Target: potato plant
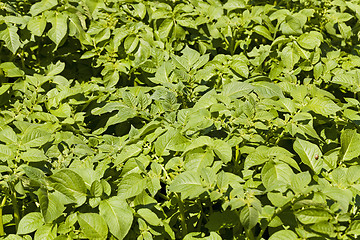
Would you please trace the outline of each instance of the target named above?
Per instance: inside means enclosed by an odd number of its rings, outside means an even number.
[[[360,117],[359,113],[360,71],[360,1],[330,0],[154,0],[0,0],[0,238],[8,240],[135,239],[202,239],[213,240],[228,239],[269,240],[322,239],[357,239],[360,234]]]

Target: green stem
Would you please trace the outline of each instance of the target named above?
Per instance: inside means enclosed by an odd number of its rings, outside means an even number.
[[[176,194],[176,195],[178,199],[178,203],[180,214],[182,230],[182,234],[184,238],[187,234],[187,226],[186,222],[184,206],[180,196],[178,195],[180,194]]]
[[[11,182],[10,187],[11,192],[10,195],[11,200],[13,207],[14,213],[14,217],[16,229],[17,231],[18,227],[20,220],[20,213],[18,204],[16,196],[16,192]]]
[[[5,234],[3,224],[2,215],[2,211],[7,199],[6,195],[5,195],[1,203],[0,208],[0,236],[4,236]]]

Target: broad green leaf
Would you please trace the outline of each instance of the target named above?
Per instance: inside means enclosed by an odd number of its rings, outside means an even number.
[[[246,4],[244,0],[230,0],[225,3],[223,7],[228,10],[230,11],[233,10],[238,9],[242,9],[246,7]]]
[[[297,138],[294,143],[293,147],[295,151],[299,156],[303,163],[309,166],[314,172],[318,174],[320,172],[324,165],[322,157],[322,153],[318,146],[308,141]]]
[[[333,115],[335,115],[341,108],[330,99],[326,97],[314,97],[309,103],[307,106],[308,108],[318,114],[326,116]]]
[[[311,176],[309,172],[301,172],[293,175],[290,180],[291,188],[295,193],[305,193],[306,189],[311,181]]]
[[[128,145],[123,148],[120,153],[120,154],[117,155],[114,162],[117,166],[118,165],[124,162],[130,158],[136,156],[140,154],[142,150],[139,146],[132,144],[134,145]]]
[[[1,141],[7,144],[13,144],[17,142],[17,136],[13,129],[10,127],[8,126],[4,126],[6,127],[0,127],[0,141]]]
[[[69,169],[61,169],[50,176],[49,180],[50,180],[52,184],[51,184],[53,188],[60,192],[71,199],[74,200],[77,205],[80,206],[84,204],[86,200],[86,195],[87,189],[85,184],[83,180],[80,175]]]
[[[195,172],[187,171],[188,172],[184,172],[177,176],[175,178],[172,182],[169,187],[169,191],[173,192],[177,192],[181,193],[181,197],[182,199],[191,198],[189,199],[194,198],[202,194],[202,193],[207,189],[203,188],[199,173]]]
[[[350,225],[349,229],[347,233],[347,234],[352,235],[360,235],[360,220],[354,220]]]
[[[225,164],[232,160],[232,150],[230,145],[226,142],[222,140],[215,140],[213,144],[213,149],[216,154]]]
[[[135,196],[140,194],[146,187],[147,181],[148,180],[144,178],[139,174],[135,173],[131,173],[131,174],[125,176],[120,182],[118,186],[118,196],[124,199],[127,199]]]
[[[48,37],[58,46],[63,39],[67,33],[68,29],[67,22],[68,17],[65,14],[56,12],[53,16],[46,20],[52,24],[52,28],[48,31]]]
[[[28,234],[33,232],[40,228],[40,227],[44,225],[44,220],[40,212],[31,212],[26,215],[20,220],[19,225],[17,230],[17,234],[23,235],[24,234]]]
[[[34,236],[34,240],[53,240],[56,238],[57,234],[57,225],[46,224],[37,229]]]
[[[279,86],[273,83],[267,82],[256,82],[251,84],[255,87],[255,90],[254,90],[260,97],[265,98],[271,98],[275,97],[280,98],[284,98],[283,92]]]
[[[228,84],[225,84],[221,93],[221,94],[230,98],[233,99],[239,98],[245,96],[251,92],[254,88],[251,84],[243,82],[232,82]]]
[[[286,68],[291,69],[293,69],[296,63],[298,63],[300,59],[300,57],[297,50],[296,50],[292,44],[289,45],[288,45],[282,50],[281,54],[281,58],[282,62]]]
[[[185,169],[194,171],[198,171],[204,168],[212,165],[214,160],[214,155],[212,151],[211,150],[207,151],[200,150],[196,150],[188,153],[185,158]]]
[[[235,73],[236,73],[241,76],[245,78],[248,78],[249,74],[249,70],[248,66],[245,62],[241,61],[234,60],[236,61],[232,61],[231,66],[230,64],[231,69],[235,71]]]
[[[324,209],[316,208],[307,208],[309,209],[304,209],[296,212],[295,215],[298,220],[303,224],[315,224],[332,219],[332,217],[330,213]]]
[[[147,208],[140,208],[137,213],[148,223],[151,225],[156,226],[161,226],[162,224],[161,220],[158,217],[154,212]]]
[[[322,41],[323,41],[323,36],[318,32],[312,31],[301,35],[297,40],[300,46],[306,49],[310,49],[310,50],[320,46]]]
[[[207,136],[200,136],[200,137],[196,139],[188,146],[186,148],[184,151],[184,154],[194,149],[205,146],[214,146],[214,140]]]
[[[360,154],[359,143],[360,145],[360,136],[355,130],[349,129],[347,129],[342,132],[340,139],[341,143],[341,145],[339,159],[342,161],[349,161],[359,156]]]
[[[317,223],[310,226],[310,228],[314,231],[318,233],[327,235],[331,237],[336,237],[337,234],[336,233],[334,225],[330,222],[324,221],[323,222]]]
[[[46,20],[45,15],[41,15],[43,16],[37,16],[30,19],[27,25],[28,30],[33,34],[36,36],[41,36],[43,33],[46,27]]]
[[[340,189],[336,187],[330,187],[330,186],[322,189],[322,192],[329,197],[334,200],[338,202],[340,210],[345,213],[348,212],[349,205],[352,199],[353,195],[350,189]]]
[[[4,72],[6,77],[23,77],[24,75],[24,71],[23,71],[19,68],[12,62],[5,62],[0,64],[0,69]],[[6,87],[11,85],[4,85],[1,87]]]
[[[92,15],[93,15],[96,10],[99,10],[97,9],[105,6],[105,5],[103,1],[101,0],[85,0],[85,3],[88,8],[89,8],[91,16]]]
[[[56,62],[55,64],[51,64],[49,65],[47,70],[46,73],[47,76],[54,76],[60,74],[65,68],[65,63],[60,61]]]
[[[17,27],[10,25],[11,26],[7,26],[4,30],[0,31],[0,39],[4,41],[6,45],[7,48],[14,54],[15,54],[21,45],[20,39],[18,33],[17,34],[18,29]]]
[[[159,34],[159,36],[162,40],[166,40],[169,36],[170,32],[173,27],[174,22],[172,21],[174,20],[170,19],[166,18],[168,19],[164,19],[160,25],[158,30]]]
[[[253,28],[253,31],[262,36],[272,41],[273,39],[273,38],[270,32],[265,26],[261,25],[258,25]]]
[[[294,16],[288,15],[287,17],[286,15],[285,21],[280,25],[280,29],[284,35],[298,35],[303,33],[302,29],[303,25],[300,19],[296,16]]]
[[[81,229],[87,238],[92,239],[104,239],[107,237],[108,233],[108,228],[106,223],[103,217],[96,213],[78,213],[77,218]]]
[[[61,118],[69,118],[71,116],[71,112],[72,110],[69,104],[67,103],[63,104],[59,104],[61,105],[56,109],[50,109],[50,113],[55,116]]]
[[[268,191],[270,191],[274,189],[280,190],[280,188],[287,185],[293,174],[293,172],[289,165],[285,163],[280,163],[276,164],[272,161],[266,163],[261,172],[262,178],[262,182]]]
[[[51,133],[45,131],[39,128],[40,129],[36,128],[30,127],[26,129],[21,139],[24,148],[25,147],[39,147],[50,141],[52,137],[51,134]]]
[[[47,161],[47,158],[43,152],[44,151],[42,151],[38,149],[30,149],[26,151],[21,153],[20,158],[24,160],[26,162],[34,162]]]
[[[240,221],[244,228],[248,230],[252,229],[257,224],[259,217],[259,212],[254,208],[250,206],[247,205],[241,210],[240,215]]]
[[[100,201],[99,210],[100,215],[104,218],[111,234],[115,236],[118,240],[124,239],[131,227],[133,220],[133,214],[130,208],[125,200],[119,197],[115,196],[105,200]]]
[[[276,232],[270,236],[269,240],[297,240],[298,238],[298,236],[293,231],[289,230],[281,230]]]
[[[35,16],[41,13],[54,7],[58,4],[58,1],[56,0],[43,0],[41,1],[36,3],[31,6],[29,13],[33,16]]]
[[[46,223],[50,223],[52,222],[62,215],[65,208],[64,206],[58,198],[53,193],[49,193],[46,189],[42,188],[40,188],[37,192],[38,197],[39,199],[41,212]]]

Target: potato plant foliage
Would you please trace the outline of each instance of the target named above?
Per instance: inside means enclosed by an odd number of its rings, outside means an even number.
[[[2,239],[68,240],[73,239],[212,239],[286,240],[303,239],[357,239],[360,234],[360,117],[359,113],[360,71],[360,0],[328,0],[156,0],[0,0],[0,235]]]

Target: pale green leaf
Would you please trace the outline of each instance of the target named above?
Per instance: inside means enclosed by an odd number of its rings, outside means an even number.
[[[295,151],[299,156],[304,164],[305,164],[311,168],[314,172],[318,174],[320,172],[324,165],[322,157],[322,153],[318,146],[308,141],[297,138],[295,142],[294,143],[293,147]],[[316,157],[317,154],[317,159]]]
[[[17,32],[18,30],[18,28],[14,26],[10,25],[11,26],[7,26],[4,30],[0,31],[0,39],[4,41],[6,45],[7,48],[14,54],[15,54],[21,45],[20,38]]]
[[[359,156],[360,154],[360,148],[359,150],[360,142],[360,136],[356,131],[356,130],[351,129],[347,129],[342,132],[340,139],[341,143],[341,145],[339,159],[342,161],[349,161]]]
[[[105,239],[107,236],[108,232],[108,228],[106,223],[103,217],[96,213],[78,213],[77,218],[81,229],[87,238],[92,239]]]
[[[105,200],[100,201],[99,210],[100,215],[104,218],[111,234],[115,236],[118,240],[124,239],[131,227],[133,220],[133,214],[130,208],[125,200],[119,197],[115,196]]]
[[[19,225],[17,230],[17,234],[28,234],[33,232],[40,228],[43,224],[44,226],[44,220],[40,212],[31,212],[26,215],[20,220]]]
[[[31,6],[29,13],[33,16],[35,16],[41,13],[54,7],[58,4],[58,1],[56,0],[43,0],[41,1],[36,3]]]

